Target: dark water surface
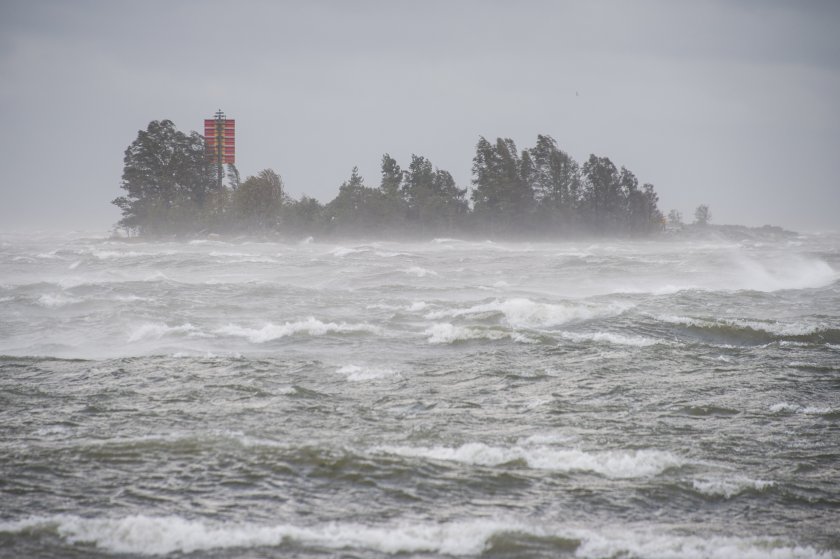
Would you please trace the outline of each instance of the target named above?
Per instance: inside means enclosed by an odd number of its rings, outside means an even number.
[[[382,557],[787,558],[840,557],[840,238],[808,235],[788,241],[492,243],[439,239],[433,242],[348,244],[235,242],[129,243],[76,235],[32,237],[0,236],[0,557]]]

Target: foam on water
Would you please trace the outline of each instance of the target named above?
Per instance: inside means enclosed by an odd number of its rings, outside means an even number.
[[[367,249],[354,248],[348,247],[337,247],[330,251],[329,250],[329,254],[338,257],[342,257],[347,256],[353,254],[357,254],[367,252]]]
[[[428,337],[429,344],[451,344],[460,341],[464,341],[484,339],[489,340],[497,340],[509,337],[509,333],[486,329],[470,328],[461,326],[457,326],[450,323],[438,323],[427,329],[423,334]]]
[[[617,450],[594,452],[588,452],[576,449],[561,449],[538,445],[532,446],[492,446],[481,443],[468,443],[458,447],[437,446],[433,447],[383,446],[373,447],[372,452],[391,454],[413,458],[420,458],[482,466],[495,466],[517,462],[524,462],[529,468],[565,472],[590,472],[617,479],[652,477],[659,474],[670,468],[679,467],[686,461],[673,453],[655,450]]]
[[[415,301],[405,309],[410,312],[417,312],[425,310],[428,306],[426,302],[422,301]]]
[[[430,276],[435,277],[439,276],[438,272],[417,266],[413,266],[409,268],[402,271],[406,274],[413,276],[422,278]]]
[[[146,339],[159,339],[165,336],[173,334],[185,335],[202,335],[195,326],[189,323],[185,323],[177,326],[170,326],[161,322],[148,322],[135,327],[128,336],[128,342],[131,343]]]
[[[840,274],[836,271],[825,261],[804,256],[791,254],[779,259],[766,261],[761,261],[745,256],[733,257],[732,262],[735,271],[735,275],[727,289],[738,289],[768,292],[791,289],[803,289],[824,287],[837,280]],[[728,286],[722,286],[725,290]]]
[[[757,320],[730,318],[711,319],[672,315],[659,315],[652,318],[664,323],[700,328],[718,328],[723,327],[760,332],[776,336],[788,336],[793,337],[814,335],[830,329],[830,325],[822,323],[788,322],[788,323],[772,320]]]
[[[749,490],[762,491],[775,485],[774,481],[747,478],[742,476],[735,476],[733,477],[720,477],[697,479],[692,481],[692,485],[695,490],[703,494],[713,496],[721,496],[729,499],[739,494]]]
[[[718,559],[737,557],[747,559],[831,559],[832,554],[807,546],[796,546],[776,539],[755,537],[700,536],[672,534],[666,528],[607,526],[598,529],[553,524],[527,519],[506,518],[466,519],[435,523],[409,520],[397,520],[387,524],[373,526],[349,522],[338,522],[307,525],[212,522],[175,516],[153,516],[137,515],[108,518],[84,518],[72,515],[53,515],[0,522],[0,533],[13,534],[40,532],[54,533],[72,545],[92,545],[110,552],[155,556],[234,548],[276,547],[292,543],[336,549],[369,550],[387,554],[428,553],[457,556],[478,555],[492,548],[498,538],[514,534],[525,537],[562,539],[580,558],[625,557],[642,557],[654,559]]]
[[[312,317],[303,320],[280,324],[268,323],[260,328],[249,328],[234,324],[229,324],[216,330],[216,334],[247,338],[252,343],[263,343],[281,338],[303,333],[314,336],[320,336],[332,333],[378,333],[380,329],[365,323],[323,322]]]
[[[640,336],[631,336],[607,332],[582,333],[568,332],[563,332],[559,335],[565,339],[576,342],[593,342],[640,347],[644,347],[666,343],[663,341]]]
[[[809,546],[800,546],[785,543],[773,538],[742,538],[723,536],[687,536],[659,532],[649,527],[633,528],[612,527],[614,528],[597,532],[589,530],[578,532],[582,544],[575,550],[575,556],[587,559],[600,559],[606,557],[619,557],[657,559],[830,559],[834,556],[831,552],[819,550]]]
[[[567,302],[561,303],[544,303],[536,302],[526,298],[502,299],[465,308],[446,309],[426,314],[427,319],[438,319],[448,317],[454,317],[472,316],[486,314],[502,314],[506,323],[511,327],[534,328],[541,328],[619,315],[633,306],[630,304],[614,302],[604,304],[578,303]]]
[[[337,374],[345,375],[348,381],[356,382],[360,382],[379,379],[393,376],[397,373],[393,370],[374,367],[363,367],[355,365],[346,365],[337,369]]]
[[[82,302],[82,299],[76,298],[59,293],[57,294],[47,294],[41,295],[38,299],[38,305],[48,308],[57,308]]]
[[[784,402],[780,402],[770,406],[770,411],[775,414],[782,413],[793,413],[809,415],[823,415],[832,413],[833,409],[829,407],[805,406]]]

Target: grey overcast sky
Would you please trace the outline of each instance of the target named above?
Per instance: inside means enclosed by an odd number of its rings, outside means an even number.
[[[197,130],[220,108],[237,121],[237,165],[243,178],[270,166],[281,174],[292,197],[307,194],[328,202],[356,164],[370,187],[379,184],[379,159],[387,151],[406,167],[412,153],[424,155],[467,187],[477,138],[511,137],[520,149],[532,146],[538,133],[549,134],[580,163],[592,153],[608,157],[657,187],[662,211],[677,209],[690,219],[697,204],[709,204],[715,223],[774,224],[802,230],[840,229],[840,2],[828,1],[468,1],[170,1],[0,0],[0,165],[0,230],[47,228],[108,229],[120,216],[110,201],[120,194],[123,151],[151,120],[170,119],[183,131]]]

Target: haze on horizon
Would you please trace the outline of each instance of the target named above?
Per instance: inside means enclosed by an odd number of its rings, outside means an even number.
[[[197,130],[219,107],[237,121],[237,165],[243,178],[270,167],[281,174],[292,197],[306,194],[328,202],[356,164],[369,187],[379,184],[379,160],[386,151],[403,163],[415,152],[452,173],[460,187],[469,186],[471,161],[478,138],[513,137],[520,149],[533,145],[537,134],[549,134],[579,162],[591,153],[608,157],[657,187],[662,212],[677,208],[688,221],[699,204],[709,204],[714,223],[771,224],[802,230],[838,229],[840,182],[835,167],[840,145],[840,36],[840,4],[819,1],[796,3],[744,1],[691,3],[598,1],[594,2],[313,2],[166,2],[45,1],[36,3],[14,0],[0,4],[0,109],[5,127],[0,142],[3,175],[0,231],[51,228],[109,229],[120,217],[110,201],[119,195],[124,150],[151,120],[170,119],[183,131]]]

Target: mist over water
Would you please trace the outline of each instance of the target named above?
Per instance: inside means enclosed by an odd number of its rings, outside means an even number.
[[[77,235],[1,236],[0,245],[0,557],[186,556],[191,557],[840,557],[840,237],[820,234],[783,240],[476,242],[448,239],[420,242],[277,243],[240,240],[129,242]]]

